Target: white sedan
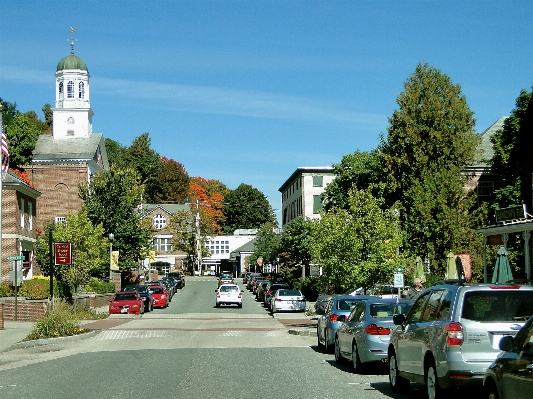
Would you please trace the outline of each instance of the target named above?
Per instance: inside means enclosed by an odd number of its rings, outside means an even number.
[[[238,285],[234,284],[222,284],[219,288],[215,290],[216,294],[216,307],[220,307],[221,304],[230,305],[234,304],[241,308],[242,306],[242,294],[240,289]]]
[[[298,290],[286,289],[278,289],[275,294],[271,300],[272,313],[283,311],[306,311],[306,300],[302,293]]]

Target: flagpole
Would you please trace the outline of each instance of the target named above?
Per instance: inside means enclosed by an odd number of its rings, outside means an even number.
[[[3,178],[4,172],[5,171],[1,170],[0,175],[0,284],[1,282],[2,262],[2,255],[3,257],[2,248],[2,219],[3,221],[2,214],[2,204],[3,182]],[[2,114],[3,108],[2,103],[0,103],[0,128],[3,132],[4,131]],[[1,155],[2,159],[4,155],[2,151]]]

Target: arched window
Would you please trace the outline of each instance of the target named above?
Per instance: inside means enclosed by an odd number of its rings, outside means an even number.
[[[79,91],[78,96],[79,94],[79,99],[84,99],[84,84],[85,83],[81,82],[79,84]]]
[[[74,83],[73,81],[69,81],[67,85],[67,98],[75,98],[74,93]]]
[[[60,82],[59,85],[59,99],[61,99],[62,101],[64,94],[64,89],[63,82]]]

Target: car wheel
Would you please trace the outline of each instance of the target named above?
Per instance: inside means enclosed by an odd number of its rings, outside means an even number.
[[[217,302],[215,306],[218,308],[220,307],[220,304],[218,303]]]
[[[392,391],[397,392],[404,392],[408,390],[410,383],[406,378],[400,376],[399,374],[395,352],[393,351],[389,356],[389,361],[388,359],[389,367],[389,383]]]
[[[497,388],[493,382],[491,381],[493,380],[487,380],[488,383],[485,388],[485,398],[490,399],[499,399],[499,396]]]
[[[334,343],[334,347],[335,361],[338,363],[345,363],[345,360],[340,351],[340,348],[339,343],[337,338],[336,338]]]
[[[352,357],[353,371],[356,373],[360,373],[362,370],[362,365],[358,352],[357,346],[355,342],[353,343],[352,352]]]
[[[426,375],[425,382],[427,395],[428,399],[441,399],[441,390],[438,381],[438,379],[434,362],[431,360],[428,365],[426,371]]]

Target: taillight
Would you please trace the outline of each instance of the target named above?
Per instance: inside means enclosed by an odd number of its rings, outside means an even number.
[[[272,291],[270,289],[267,293],[268,295],[272,295]]]
[[[329,317],[329,320],[332,321],[337,321],[337,319],[339,315],[335,314],[331,314]]]
[[[390,328],[379,327],[375,324],[371,324],[367,326],[366,326],[365,330],[368,335],[390,335],[391,330],[390,329]]]
[[[520,286],[518,285],[497,285],[493,286],[490,286],[490,289],[520,289]]]
[[[453,322],[448,324],[443,327],[445,332],[447,336],[447,346],[460,346],[463,342],[464,338],[462,324]]]
[[[275,301],[278,302],[282,302],[282,299],[278,298],[276,298]]]
[[[238,298],[242,298],[242,296],[239,292]]]

